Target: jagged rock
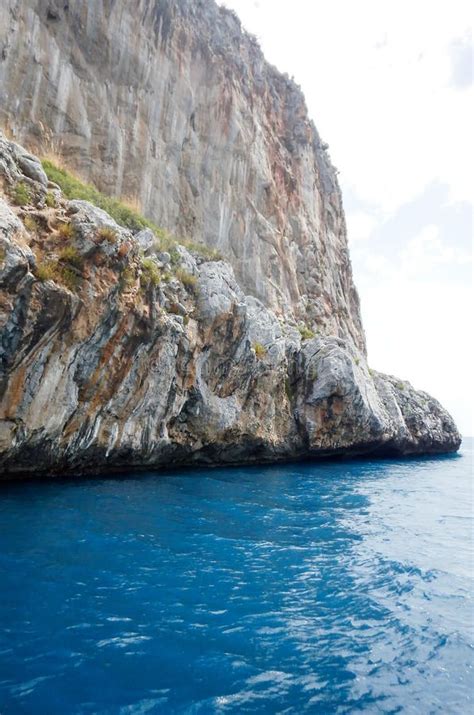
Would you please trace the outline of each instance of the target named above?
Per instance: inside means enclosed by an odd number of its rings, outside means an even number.
[[[152,251],[156,243],[156,237],[151,229],[145,228],[135,235],[135,240],[139,247],[144,253],[146,255]]]
[[[346,230],[336,173],[308,113],[303,95],[295,83],[266,62],[254,38],[246,34],[235,15],[211,0],[117,0],[111,3],[76,0],[64,10],[61,4],[35,0],[3,0],[0,4],[0,47],[8,46],[7,56],[0,64],[0,103],[3,119],[18,138],[37,150],[52,143],[81,174],[107,193],[138,198],[146,215],[172,234],[214,247],[232,264],[238,283],[278,316],[348,340],[364,352],[365,342],[346,244]],[[333,275],[337,265],[338,281]]]
[[[198,267],[196,259],[184,246],[177,245],[175,249],[177,255],[177,259],[181,267],[188,273],[192,275],[196,275],[198,271]]]
[[[163,265],[166,266],[170,264],[171,258],[170,254],[169,253],[165,251],[166,252],[161,252],[158,254],[158,258]]]
[[[76,293],[53,279],[42,282],[35,277],[33,252],[26,242],[22,223],[5,201],[0,201],[0,236],[2,248],[0,308],[1,358],[0,464],[3,476],[43,473],[60,474],[173,464],[250,462],[345,453],[405,454],[453,450],[459,446],[459,436],[449,415],[430,397],[393,378],[369,372],[363,354],[349,342],[336,337],[319,337],[301,342],[295,327],[283,325],[258,299],[244,295],[229,264],[223,261],[202,262],[199,266],[186,248],[177,249],[180,260],[198,279],[196,299],[186,294],[187,306],[178,298],[179,280],[159,288],[160,301],[174,302],[174,315],[149,310],[141,293],[118,291],[117,262],[105,267],[100,275],[94,267]],[[65,210],[75,225],[73,240],[86,260],[98,228],[106,226],[138,247],[137,239],[90,203],[65,201]],[[11,165],[13,172],[21,171],[11,144],[0,143],[0,165]],[[40,246],[48,245],[48,235],[43,235]]]
[[[30,268],[34,267],[35,262],[33,254],[27,245],[22,239],[24,228],[21,222],[0,196],[0,255],[1,259],[0,266],[0,285],[8,289],[14,289],[26,274]]]
[[[71,243],[82,256],[89,256],[96,251],[99,243],[102,252],[109,256],[117,255],[122,244],[131,240],[132,236],[130,231],[120,226],[103,210],[84,200],[74,200],[68,202],[68,208],[67,212],[74,230]],[[106,233],[102,236],[100,231],[105,229]]]
[[[40,184],[43,187],[47,188],[48,184],[48,178],[42,167],[41,162],[36,158],[27,154],[20,153],[18,157],[18,164],[25,176]]]
[[[233,261],[207,260],[193,249],[179,245],[158,261],[140,256],[151,235],[124,229],[102,210],[85,201],[68,201],[58,193],[57,207],[45,206],[46,185],[36,158],[0,134],[0,477],[41,474],[56,475],[185,464],[247,463],[344,454],[404,455],[454,451],[461,439],[450,416],[433,398],[392,377],[369,371],[350,266],[340,196],[335,176],[295,85],[265,64],[259,50],[229,12],[196,0],[138,2],[133,13],[123,0],[108,5],[77,1],[55,21],[33,0],[14,4],[18,13],[9,15],[13,0],[0,6],[0,28],[10,27],[12,39],[30,22],[44,41],[38,44],[39,94],[25,116],[21,96],[17,98],[18,124],[30,138],[34,133],[36,111],[60,132],[66,126],[78,161],[85,156],[81,136],[99,159],[91,171],[132,187],[140,179],[152,214],[166,218],[169,226],[193,227],[192,236],[222,247]],[[140,141],[118,142],[114,111],[100,84],[114,77],[122,57],[130,58],[122,131],[136,137],[126,119],[128,102],[156,119]],[[66,39],[81,48],[92,26],[101,38],[113,38],[118,58],[111,67],[107,54],[90,70],[107,43],[95,41],[88,52],[66,53]],[[140,46],[147,49],[145,74],[143,49],[130,56],[122,27],[143,29]],[[30,206],[12,206],[9,196],[20,181],[31,187]],[[16,77],[10,54],[0,66],[1,107],[10,107],[5,63]],[[56,71],[68,78],[58,84],[55,72],[41,74],[51,46],[57,54]],[[107,121],[88,114],[98,101],[86,102],[82,93],[95,92]],[[178,71],[176,64],[178,30],[185,30]],[[81,63],[81,77],[93,80],[79,83],[69,58]],[[159,98],[173,86],[175,98],[161,107]],[[18,67],[25,69],[25,87],[30,75],[18,45]],[[310,315],[318,332],[313,339],[305,324]],[[57,227],[69,221],[72,227],[69,237]],[[150,81],[157,83],[156,92],[144,91]],[[234,45],[240,42],[242,58],[235,57]],[[34,213],[39,224],[26,226]],[[194,87],[194,72],[203,80]],[[160,163],[166,154],[167,170]]]

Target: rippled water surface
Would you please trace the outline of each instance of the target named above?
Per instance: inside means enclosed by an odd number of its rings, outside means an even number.
[[[353,461],[256,468],[211,470],[90,480],[9,485],[0,489],[0,713],[74,714],[78,713],[217,713],[224,712],[357,713],[471,713],[473,680],[472,541],[472,463],[469,443],[458,456],[406,461]]]

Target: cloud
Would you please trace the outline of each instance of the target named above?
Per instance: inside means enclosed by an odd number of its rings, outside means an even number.
[[[400,270],[407,276],[420,276],[431,273],[432,269],[441,266],[454,266],[471,265],[471,255],[455,246],[443,242],[440,236],[440,227],[432,224],[423,228],[418,235],[411,239],[401,253]]]
[[[375,368],[410,380],[415,386],[434,395],[451,410],[464,433],[473,435],[472,414],[472,365],[474,349],[470,312],[472,303],[472,248],[471,244],[472,222],[471,208],[467,203],[449,204],[447,187],[435,182],[415,199],[387,218],[380,217],[369,241],[356,241],[351,248],[354,275],[361,299],[362,314],[368,342],[369,362]],[[352,212],[357,204],[353,197],[349,197]]]
[[[452,65],[450,85],[458,89],[465,89],[473,84],[473,74],[474,56],[472,38],[472,33],[467,33],[464,37],[458,38],[451,43],[450,48],[450,54]]]

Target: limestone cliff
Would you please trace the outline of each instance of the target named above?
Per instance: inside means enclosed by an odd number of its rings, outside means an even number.
[[[5,478],[27,474],[64,474],[199,463],[246,463],[343,454],[415,454],[457,450],[461,440],[451,417],[427,393],[415,392],[409,383],[368,370],[364,352],[350,339],[323,335],[303,341],[298,330],[240,287],[228,262],[208,260],[179,246],[164,252],[148,229],[133,233],[116,224],[106,213],[85,201],[67,201],[45,175],[40,163],[20,146],[0,136],[0,475]]]
[[[145,214],[177,236],[188,237],[219,249],[231,264],[241,287],[289,322],[295,319],[320,332],[348,340],[364,353],[365,343],[347,247],[345,222],[336,174],[315,128],[308,117],[303,95],[294,83],[267,64],[255,40],[243,31],[236,16],[209,0],[60,0],[2,0],[0,7],[0,120],[20,142],[42,151],[52,144],[82,175],[107,192],[138,198]]]

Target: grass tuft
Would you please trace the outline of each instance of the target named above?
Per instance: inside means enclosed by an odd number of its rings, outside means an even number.
[[[50,191],[46,194],[45,198],[45,202],[47,207],[52,208],[56,208],[57,206],[57,202],[54,193]]]
[[[32,203],[32,193],[28,186],[27,186],[25,182],[21,181],[16,184],[11,193],[11,197],[14,203],[19,206],[23,206]]]
[[[120,278],[120,290],[127,290],[131,289],[134,285],[136,281],[136,274],[134,270],[130,267],[126,267],[122,272]]]
[[[141,263],[142,273],[140,280],[141,286],[145,288],[151,285],[151,286],[155,287],[160,284],[161,278],[160,273],[158,267],[154,261],[150,258],[144,258]]]
[[[58,261],[46,260],[38,262],[35,270],[35,274],[38,279],[43,282],[48,280],[52,280],[57,283],[66,287],[73,292],[78,290],[80,283],[80,277],[74,269],[60,264]]]
[[[34,217],[28,215],[23,218],[23,223],[26,229],[31,233],[37,233],[39,229],[38,223],[37,222]]]
[[[192,292],[196,292],[198,283],[197,277],[182,268],[178,268],[175,273],[176,277],[184,286],[188,291]]]
[[[56,264],[52,261],[44,261],[42,262],[38,262],[35,271],[36,276],[39,280],[43,282],[49,280],[54,280],[56,273]]]
[[[111,244],[115,244],[118,238],[117,233],[114,229],[105,226],[98,229],[97,234],[97,238],[99,242],[106,241]]]
[[[83,258],[76,248],[72,246],[66,246],[62,248],[59,254],[59,260],[68,263],[73,266],[77,268],[82,268],[83,264]]]
[[[65,240],[69,240],[73,238],[74,236],[74,229],[71,223],[61,223],[58,229],[58,233],[61,238]]]
[[[187,239],[183,239],[179,242],[191,252],[195,252],[204,258],[211,261],[216,261],[223,260],[223,256],[217,249],[206,246],[205,244],[197,243]]]
[[[56,273],[56,281],[66,286],[70,290],[74,292],[78,290],[80,283],[80,278],[76,272],[70,268],[62,266],[58,266]]]

